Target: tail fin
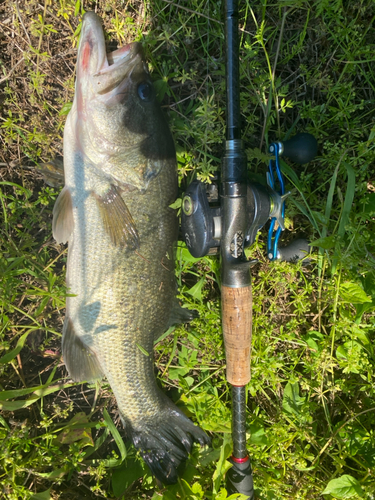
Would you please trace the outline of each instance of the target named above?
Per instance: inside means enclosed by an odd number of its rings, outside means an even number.
[[[176,483],[178,479],[178,475],[183,471],[186,460],[194,442],[199,442],[202,446],[210,443],[210,439],[202,429],[192,423],[177,407],[173,408],[168,407],[157,422],[147,423],[143,428],[141,423],[139,428],[135,429],[131,426],[127,424],[127,430],[134,445],[140,452],[141,456],[150,468],[153,474],[163,483],[167,485]]]

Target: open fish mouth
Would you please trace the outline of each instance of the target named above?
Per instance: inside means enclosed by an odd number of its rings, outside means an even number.
[[[77,70],[79,78],[87,77],[91,78],[96,93],[101,94],[108,93],[119,85],[123,80],[129,76],[136,65],[143,62],[143,53],[141,44],[137,42],[128,44],[112,52],[107,53],[101,20],[94,12],[87,12],[83,17],[83,24],[79,46]]]
[[[111,52],[107,52],[107,61],[109,66],[116,66],[131,56],[131,49],[133,44],[128,44],[118,49]]]

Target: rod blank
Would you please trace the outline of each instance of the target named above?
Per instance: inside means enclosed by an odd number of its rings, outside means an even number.
[[[240,99],[239,84],[239,49],[238,26],[238,0],[227,0],[226,5],[226,20],[225,25],[227,41],[226,46],[226,84],[227,100],[226,129],[226,134],[227,140],[241,139]]]

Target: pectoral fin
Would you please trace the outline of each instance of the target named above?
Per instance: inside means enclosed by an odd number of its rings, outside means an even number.
[[[67,317],[64,324],[62,343],[62,350],[64,361],[70,376],[74,380],[78,382],[85,381],[91,381],[102,378],[104,376],[97,357],[82,341],[75,333],[71,319]]]
[[[52,228],[54,237],[58,243],[66,243],[73,231],[74,224],[71,195],[69,189],[65,186],[60,193],[55,203],[53,211],[53,219]]]
[[[131,249],[139,248],[139,237],[138,232],[131,214],[122,197],[121,196],[120,189],[113,185],[104,196],[101,196],[94,194],[100,213],[104,227],[112,242],[116,246],[122,246]]]

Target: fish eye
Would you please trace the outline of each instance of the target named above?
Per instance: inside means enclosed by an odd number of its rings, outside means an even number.
[[[141,99],[142,100],[146,102],[150,102],[153,96],[153,90],[152,85],[148,82],[143,82],[138,85],[138,94]]]

